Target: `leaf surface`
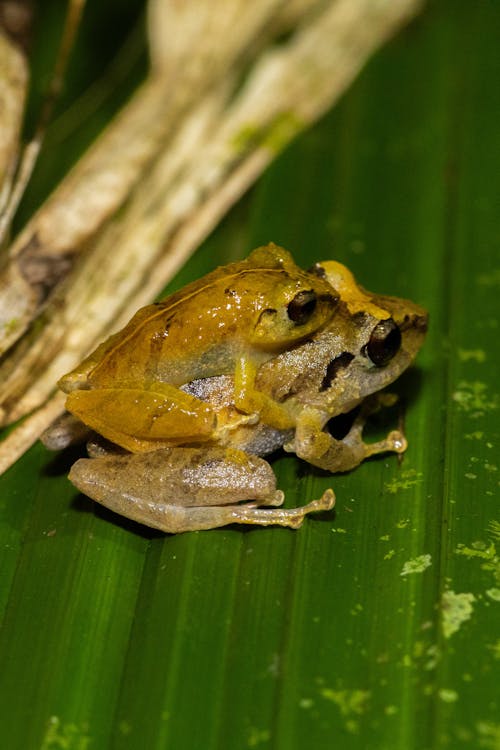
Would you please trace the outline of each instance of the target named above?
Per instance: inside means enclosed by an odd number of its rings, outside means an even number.
[[[378,750],[499,749],[498,697],[500,565],[498,442],[499,288],[498,207],[500,75],[496,32],[500,16],[495,4],[442,1],[436,3],[371,62],[337,108],[289,147],[179,273],[170,290],[270,239],[290,249],[300,264],[333,257],[347,264],[366,288],[415,299],[431,311],[431,328],[416,367],[395,384],[406,405],[406,429],[410,445],[401,466],[395,457],[372,460],[347,475],[322,476],[291,456],[277,456],[273,465],[290,506],[310,500],[332,485],[338,498],[335,514],[307,520],[301,530],[232,528],[164,537],[100,509],[76,494],[64,476],[74,456],[53,457],[38,444],[0,480],[0,603],[3,622],[0,638],[1,737],[4,748],[88,750],[138,748],[266,748],[296,750],[303,747]]]

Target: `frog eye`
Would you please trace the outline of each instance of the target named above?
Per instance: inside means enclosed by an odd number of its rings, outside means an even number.
[[[395,355],[399,351],[401,344],[401,333],[399,328],[392,318],[388,318],[379,322],[373,330],[366,348],[366,353],[373,364],[380,367],[386,365]]]
[[[302,290],[296,294],[294,298],[288,303],[287,312],[289,319],[298,325],[302,325],[308,321],[315,311],[317,303],[317,294],[312,290]]]

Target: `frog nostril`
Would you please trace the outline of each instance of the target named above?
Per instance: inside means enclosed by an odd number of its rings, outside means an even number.
[[[428,315],[415,315],[414,328],[422,333],[426,333],[428,329]]]
[[[327,276],[326,271],[323,266],[322,266],[317,262],[307,269],[307,273],[312,273],[317,276],[321,278],[326,278]]]
[[[332,360],[331,360],[327,366],[325,374],[320,387],[320,392],[328,389],[339,371],[346,368],[354,358],[353,354],[347,351],[342,353]]]
[[[400,329],[392,318],[388,318],[379,322],[373,330],[367,345],[362,349],[362,353],[368,356],[373,364],[380,367],[386,365],[395,355],[400,349],[402,337]]]
[[[296,294],[294,298],[288,303],[287,309],[287,313],[290,320],[298,325],[301,325],[307,322],[313,314],[316,308],[317,302],[317,294],[312,290],[302,290]]]

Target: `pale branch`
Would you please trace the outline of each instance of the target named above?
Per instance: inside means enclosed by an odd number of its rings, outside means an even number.
[[[9,250],[10,262],[0,274],[0,354],[6,351],[21,337],[72,268],[76,258],[93,240],[100,230],[126,203],[131,192],[163,152],[168,149],[187,112],[211,89],[226,85],[227,77],[235,81],[259,49],[281,33],[290,22],[290,11],[285,12],[286,2],[282,0],[261,0],[249,3],[244,0],[205,0],[195,4],[151,2],[150,10],[155,22],[150,23],[151,43],[155,50],[150,75],[130,100],[22,230]],[[302,0],[295,10],[296,18],[322,4],[319,0]],[[13,286],[15,293],[5,291],[9,303],[4,305],[3,292]]]
[[[0,29],[0,110],[1,114],[0,145],[0,246],[7,226],[6,211],[11,191],[18,158],[20,136],[28,79],[28,72],[25,56],[21,49]]]
[[[97,342],[124,324],[139,306],[151,301],[221,218],[293,136],[323,113],[350,83],[371,53],[421,5],[414,0],[359,0],[342,0],[322,4],[321,12],[307,15],[285,44],[263,51],[253,62],[244,86],[235,98],[231,72],[187,109],[167,147],[157,153],[156,161],[131,190],[120,212],[107,221],[44,313],[43,325],[27,342],[16,347],[0,368],[3,385],[0,394],[6,424],[41,406],[53,391],[58,377],[74,366]],[[42,431],[50,423],[46,419],[33,420],[31,429]],[[0,458],[6,466],[9,446],[0,445]]]

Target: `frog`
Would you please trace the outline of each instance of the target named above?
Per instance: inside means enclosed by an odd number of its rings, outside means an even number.
[[[384,389],[412,364],[423,342],[427,327],[427,312],[409,300],[370,293],[357,283],[352,273],[338,261],[322,261],[307,271],[305,287],[295,293],[314,291],[317,299],[322,298],[327,308],[304,335],[292,336],[269,349],[252,363],[250,401],[241,398],[242,377],[233,360],[211,369],[189,368],[176,382],[179,392],[197,404],[198,412],[205,410],[211,415],[211,432],[201,428],[199,434],[150,436],[149,441],[114,440],[115,431],[105,429],[71,404],[69,392],[69,411],[99,434],[89,445],[89,458],[80,458],[73,466],[68,477],[78,489],[110,509],[133,520],[168,533],[205,530],[233,524],[274,525],[298,528],[309,514],[333,509],[336,497],[331,487],[319,498],[297,508],[283,508],[284,496],[266,456],[280,449],[330,473],[350,471],[367,458],[385,452],[404,453],[408,444],[401,429],[394,429],[382,440],[366,443],[362,434],[368,415],[391,402]],[[82,384],[109,351],[107,343],[70,374],[70,381]],[[345,434],[336,437],[328,427],[337,417],[354,413],[353,421]],[[132,339],[128,336],[124,352],[125,356]],[[222,268],[214,278],[218,280],[225,272]],[[69,381],[63,377],[62,383],[67,389]],[[102,436],[114,444],[103,443]]]
[[[302,346],[293,348],[262,366],[256,384],[278,403],[284,403],[294,422],[293,437],[282,444],[285,451],[295,453],[298,457],[319,468],[332,473],[349,471],[371,456],[387,452],[404,453],[408,444],[402,429],[394,429],[382,440],[370,443],[363,441],[363,430],[369,415],[394,403],[397,397],[383,390],[393,382],[412,364],[423,343],[428,328],[428,314],[422,307],[406,299],[367,292],[356,280],[349,268],[334,260],[316,264],[312,270],[326,279],[336,290],[340,301],[335,319]],[[349,430],[341,439],[336,439],[327,427],[336,417],[356,412]]]
[[[58,385],[67,394],[66,409],[104,437],[131,452],[141,452],[188,441],[217,441],[218,427],[215,411],[205,403],[179,388],[192,380],[230,373],[234,381],[234,401],[243,422],[259,418],[280,429],[292,426],[287,412],[254,385],[258,366],[273,356],[302,341],[326,325],[335,313],[337,301],[333,288],[326,279],[298,268],[286,249],[270,243],[256,249],[245,259],[219,268],[160,301],[140,309],[123,329],[98,346],[82,363],[60,379]]]

